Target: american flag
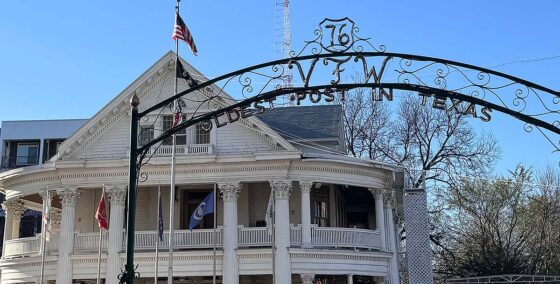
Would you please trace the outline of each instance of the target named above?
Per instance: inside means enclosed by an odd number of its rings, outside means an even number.
[[[182,111],[179,102],[175,102],[176,106],[174,114],[172,127],[174,127],[181,123],[182,121]]]
[[[176,40],[178,39],[182,40],[188,44],[192,51],[196,56],[197,52],[197,49],[192,36],[184,21],[182,19],[178,13],[176,13],[175,23],[174,28],[172,39]]]

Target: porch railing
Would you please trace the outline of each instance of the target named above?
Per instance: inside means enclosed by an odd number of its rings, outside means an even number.
[[[336,228],[311,226],[311,246],[321,248],[379,249],[381,245],[379,231],[353,228]],[[223,227],[218,227],[215,234],[213,229],[181,230],[176,230],[174,234],[175,243],[174,247],[178,250],[187,249],[212,249],[214,245],[218,248],[222,248]],[[238,248],[259,247],[271,247],[273,240],[272,232],[266,227],[248,227],[238,226]],[[5,257],[14,257],[26,255],[36,255],[40,253],[40,245],[41,239],[39,235],[35,237],[17,239],[6,241],[4,251]],[[93,253],[98,251],[99,233],[76,233],[74,239],[74,253],[78,254],[87,253]],[[135,249],[143,251],[154,250],[158,236],[157,231],[140,231],[136,233],[136,242]],[[292,247],[299,247],[302,243],[301,225],[290,225],[290,239]],[[47,244],[47,252],[58,251],[59,236],[54,236]],[[162,249],[168,249],[168,232],[165,230],[163,240],[158,247]],[[107,251],[107,234],[103,234],[102,241],[102,250]],[[126,238],[123,238],[123,252],[126,245]]]
[[[76,233],[74,237],[74,253],[83,252],[87,252],[92,251],[97,252],[99,248],[99,232],[95,233]],[[101,248],[103,252],[107,250],[108,233],[102,233]]]
[[[4,245],[4,256],[16,257],[19,256],[39,254],[41,253],[41,237],[42,236],[38,235],[34,237],[21,238],[17,239],[7,240]],[[54,236],[50,238],[49,242],[46,242],[46,249],[47,253],[55,252],[58,251],[59,238],[58,236]]]
[[[312,246],[319,247],[355,248],[366,249],[376,249],[381,247],[380,232],[377,230],[372,230],[352,228],[315,227],[311,227],[311,236]]]
[[[191,145],[177,145],[175,149],[177,155],[187,155],[208,154],[213,154],[213,144],[193,144]],[[162,145],[158,147],[153,147],[148,150],[148,155],[163,156],[170,156],[172,151],[172,146],[166,145]]]
[[[179,250],[182,249],[205,248],[212,248],[213,246],[220,247],[222,246],[222,235],[223,229],[222,227],[218,227],[215,232],[211,229],[183,230],[174,231],[174,248]],[[154,250],[159,237],[157,231],[137,231],[135,234],[135,250]],[[160,249],[167,249],[169,246],[169,232],[164,230],[163,239],[159,244]],[[123,252],[126,247],[126,238],[124,238],[123,245]]]
[[[4,256],[17,256],[29,254],[38,254],[40,251],[40,236],[32,237],[14,239],[5,241],[3,249],[4,253]]]

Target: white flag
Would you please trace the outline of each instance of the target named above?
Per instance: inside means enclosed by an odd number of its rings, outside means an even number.
[[[44,227],[45,233],[45,238],[47,242],[50,240],[51,225],[50,218],[50,210],[51,202],[50,195],[47,191],[46,198],[46,203],[44,207],[43,218]]]
[[[273,211],[273,201],[274,203],[273,196],[273,190],[271,190],[267,208],[265,220],[267,225],[269,235],[272,235],[272,229]]]

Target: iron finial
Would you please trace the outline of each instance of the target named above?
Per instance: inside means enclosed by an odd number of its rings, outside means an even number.
[[[140,102],[140,101],[137,95],[136,94],[134,95],[133,96],[130,101],[132,107],[136,107],[135,108],[139,106]]]

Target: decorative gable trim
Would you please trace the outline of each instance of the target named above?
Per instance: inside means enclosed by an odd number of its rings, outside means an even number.
[[[141,98],[148,96],[155,88],[162,86],[168,76],[173,74],[175,63],[174,58],[176,53],[169,51],[151,67],[96,114],[73,135],[64,142],[60,147],[59,153],[51,159],[51,163],[58,160],[72,160],[76,159],[91,145],[110,128],[126,116],[129,115],[129,100],[133,93]],[[239,122],[248,129],[264,142],[277,151],[284,149],[291,151],[298,151],[295,147],[288,142],[258,119],[254,117],[250,117]],[[186,62],[182,61],[186,69],[187,69],[198,77],[206,78],[199,72]],[[216,104],[222,107],[230,104],[220,99]],[[199,92],[206,96],[211,95],[206,92]],[[222,92],[223,95],[229,97],[226,92]],[[218,89],[216,85],[212,88]]]

